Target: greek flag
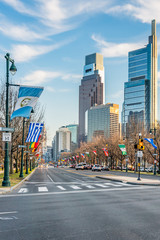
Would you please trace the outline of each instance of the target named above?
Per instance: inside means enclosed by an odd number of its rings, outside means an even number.
[[[43,123],[30,123],[28,135],[26,141],[27,142],[37,142],[41,132],[44,125]]]
[[[156,150],[157,148],[157,146],[153,143],[153,139],[148,138],[144,138],[144,140],[148,141]]]
[[[32,109],[35,105],[43,90],[43,88],[41,87],[36,87],[24,86],[20,86],[19,90],[18,99],[15,108],[14,112],[12,113],[11,120],[16,117],[24,117],[29,118],[31,113]]]

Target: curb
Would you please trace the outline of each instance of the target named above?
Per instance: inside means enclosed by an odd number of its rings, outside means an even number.
[[[5,194],[9,192],[13,192],[11,191],[17,188],[17,187],[21,185],[24,181],[26,181],[30,178],[37,168],[35,168],[30,174],[21,181],[15,185],[6,190],[5,189],[2,193],[1,191],[0,194]]]
[[[139,185],[154,186],[160,186],[160,183],[139,183],[141,182],[138,183],[134,182],[136,183],[127,181],[116,179],[109,178],[105,177],[97,176],[95,177],[98,178],[112,181],[126,183],[126,184]]]

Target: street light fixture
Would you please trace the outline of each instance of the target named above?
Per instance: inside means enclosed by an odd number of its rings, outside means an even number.
[[[10,58],[10,54],[8,52],[5,56],[6,60],[6,128],[10,127],[9,126],[9,84],[9,72],[10,70],[12,74],[15,74],[17,70],[14,64],[14,60]],[[5,142],[5,151],[4,168],[4,176],[2,184],[2,186],[10,186],[9,173],[9,143],[7,142]],[[9,62],[13,63],[12,64],[9,70]]]

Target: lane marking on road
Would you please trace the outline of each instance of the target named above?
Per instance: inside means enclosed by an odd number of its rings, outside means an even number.
[[[122,185],[119,185],[111,183],[104,183],[105,185],[118,187],[122,187]]]
[[[48,175],[47,174],[48,178],[52,181],[50,182],[54,182],[52,178]]]
[[[67,190],[65,188],[61,186],[57,186],[58,188],[62,190]]]
[[[96,188],[94,186],[88,185],[83,185],[86,187],[90,189]]]
[[[77,190],[80,189],[81,189],[81,188],[75,185],[71,185],[70,187]]]
[[[19,219],[17,217],[13,216],[11,217],[0,217],[0,220],[10,220]]]
[[[11,214],[12,214],[15,213],[13,214],[17,213],[17,211],[13,211],[11,212],[0,212],[0,215]]]
[[[127,187],[129,188],[123,187],[121,188],[116,188],[100,189],[86,190],[68,191],[54,192],[38,193],[29,193],[24,195],[22,194],[15,194],[11,195],[13,194],[7,195],[0,195],[0,198],[4,198],[17,197],[23,197],[27,198],[25,197],[36,196],[34,197],[39,196],[55,195],[68,194],[85,193],[103,192],[118,191],[126,191],[133,190],[133,187]],[[139,187],[134,187],[134,190],[148,190],[152,189],[151,190],[159,188],[158,189],[160,188],[156,186],[155,187],[153,186],[137,186]]]
[[[95,184],[93,185],[99,186],[105,188],[109,186],[102,184],[101,184]]]
[[[27,193],[28,191],[28,189],[26,188],[22,188],[17,192],[20,193]]]
[[[48,191],[47,187],[38,187],[38,191],[41,192],[48,192]]]

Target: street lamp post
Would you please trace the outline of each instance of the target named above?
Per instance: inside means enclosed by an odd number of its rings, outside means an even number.
[[[23,157],[24,149],[23,151],[24,143],[24,130],[25,120],[23,117],[23,124],[22,137],[22,144],[21,157],[21,162],[20,173],[19,177],[24,177],[23,172]]]
[[[154,175],[156,175],[156,148],[154,148]],[[154,141],[156,141],[156,130],[158,130],[154,127],[153,129],[150,129],[150,132],[151,134],[153,130],[154,137]]]
[[[9,72],[10,70],[12,74],[16,74],[15,73],[17,70],[14,64],[14,60],[10,58],[10,54],[8,52],[5,56],[6,60],[6,128],[10,127],[9,126]],[[7,142],[5,142],[5,151],[4,168],[4,176],[2,184],[2,186],[10,186],[9,173],[9,143]],[[12,64],[9,70],[9,62],[13,63]]]

